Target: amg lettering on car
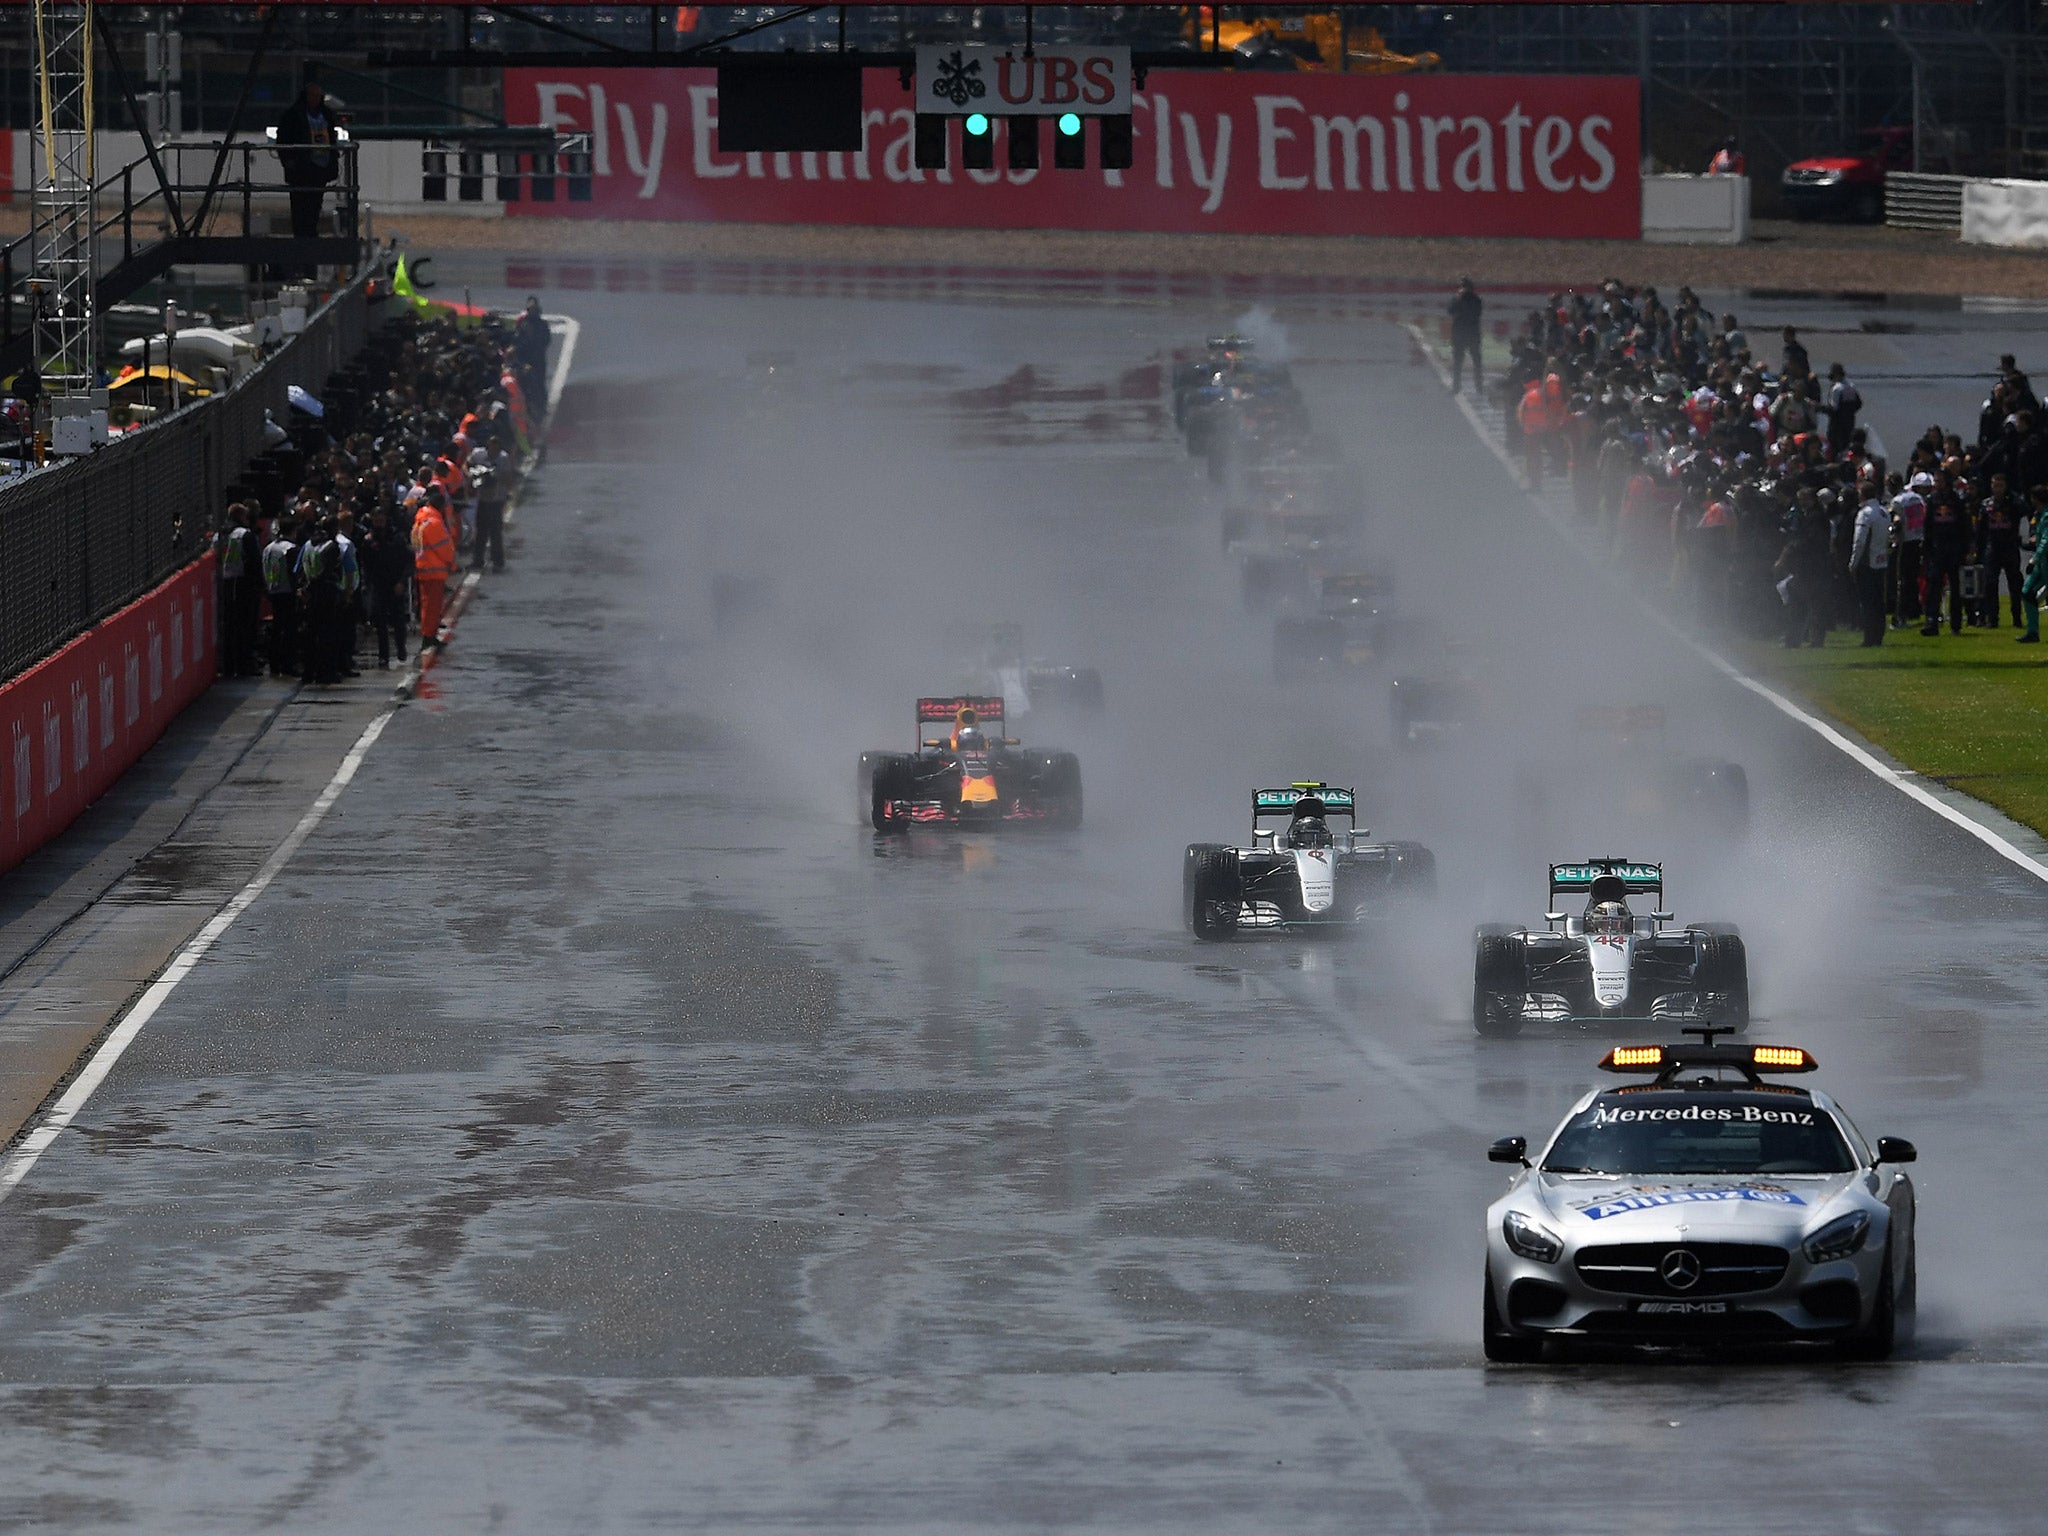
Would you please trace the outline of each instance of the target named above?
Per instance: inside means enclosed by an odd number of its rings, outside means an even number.
[[[1632,1194],[1585,1206],[1581,1213],[1592,1221],[1633,1212],[1681,1204],[1744,1202],[1804,1206],[1804,1199],[1787,1191],[1743,1187],[1739,1188],[1684,1189],[1658,1193]]]
[[[1725,1302],[1680,1301],[1676,1302],[1656,1301],[1645,1301],[1638,1304],[1635,1309],[1638,1313],[1661,1315],[1712,1315],[1725,1314],[1729,1309]]]
[[[1682,1108],[1617,1108],[1595,1107],[1591,1124],[1596,1128],[1619,1124],[1671,1121],[1704,1121],[1811,1126],[1818,1122],[1813,1111],[1767,1109],[1757,1106],[1723,1107],[1689,1105]]]

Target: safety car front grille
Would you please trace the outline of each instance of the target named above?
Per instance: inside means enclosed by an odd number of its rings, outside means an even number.
[[[1574,1262],[1581,1280],[1594,1289],[1617,1294],[1657,1297],[1713,1297],[1768,1290],[1783,1278],[1789,1262],[1789,1251],[1776,1246],[1711,1242],[1692,1243],[1644,1243],[1601,1245],[1580,1248]],[[1698,1280],[1690,1286],[1673,1286],[1664,1276],[1665,1260],[1681,1249],[1697,1260]]]

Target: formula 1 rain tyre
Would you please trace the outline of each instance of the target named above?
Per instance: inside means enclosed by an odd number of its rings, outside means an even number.
[[[1080,765],[1076,755],[1067,751],[1046,754],[1041,789],[1051,809],[1047,817],[1047,824],[1055,829],[1078,830],[1083,822],[1083,793]]]
[[[1515,1333],[1502,1321],[1495,1299],[1495,1288],[1490,1266],[1485,1270],[1482,1327],[1482,1344],[1485,1360],[1495,1363],[1533,1363],[1542,1359],[1543,1339]]]
[[[910,785],[907,776],[899,764],[885,760],[876,766],[871,783],[868,802],[870,824],[876,832],[896,833],[908,831],[908,819],[890,814],[893,801],[909,798]]]
[[[1234,937],[1238,930],[1237,916],[1242,900],[1242,878],[1237,850],[1222,845],[1189,845],[1184,860],[1183,893],[1183,917],[1194,936],[1205,941],[1220,941]]]
[[[1517,1036],[1522,1026],[1520,1000],[1525,991],[1524,962],[1520,941],[1513,930],[1502,927],[1482,927],[1476,937],[1473,1006],[1473,1025],[1478,1034],[1496,1039]]]
[[[1432,851],[1422,844],[1413,842],[1397,842],[1386,845],[1390,867],[1390,886],[1394,894],[1411,897],[1430,897],[1436,894],[1436,862]]]
[[[856,780],[856,799],[857,813],[862,821],[871,820],[872,811],[874,782],[879,767],[893,758],[896,754],[869,751],[861,753],[858,762]]]
[[[1684,766],[1684,793],[1695,813],[1698,830],[1711,835],[1735,839],[1745,838],[1750,827],[1750,796],[1745,769],[1739,764],[1728,762],[1696,762]]]
[[[1746,1032],[1750,1019],[1749,986],[1745,943],[1736,932],[1702,928],[1700,939],[1701,950],[1695,977],[1696,988],[1703,998],[1710,994],[1722,1001],[1705,1006],[1712,1023],[1727,1025],[1738,1033]]]

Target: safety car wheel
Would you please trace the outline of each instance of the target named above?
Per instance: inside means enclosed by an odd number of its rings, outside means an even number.
[[[1898,1291],[1895,1309],[1895,1329],[1897,1340],[1910,1343],[1917,1330],[1917,1239],[1909,1239],[1904,1279]]]
[[[1700,955],[1695,974],[1696,990],[1702,994],[1716,994],[1728,1000],[1712,1022],[1729,1025],[1738,1032],[1747,1031],[1750,1014],[1746,948],[1740,936],[1732,931],[1723,932],[1701,931]]]
[[[1890,1263],[1887,1261],[1870,1322],[1854,1330],[1842,1343],[1842,1352],[1847,1358],[1863,1361],[1882,1361],[1890,1358],[1894,1350],[1898,1327],[1898,1312]]]
[[[1506,928],[1481,928],[1476,943],[1472,1024],[1479,1034],[1490,1037],[1511,1037],[1521,1032],[1521,1009],[1514,1003],[1524,992],[1524,959],[1513,931]]]
[[[1482,1329],[1482,1345],[1485,1358],[1492,1363],[1531,1363],[1541,1360],[1543,1342],[1540,1338],[1515,1333],[1502,1321],[1495,1299],[1495,1288],[1489,1264],[1485,1272]]]
[[[1237,915],[1242,899],[1242,880],[1237,850],[1225,846],[1196,844],[1188,847],[1184,861],[1183,914],[1191,932],[1200,940],[1214,941],[1232,938],[1238,930]]]

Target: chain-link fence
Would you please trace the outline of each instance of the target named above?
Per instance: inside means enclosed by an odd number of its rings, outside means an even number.
[[[250,461],[266,449],[264,414],[286,423],[289,387],[298,384],[317,397],[328,378],[361,350],[370,334],[371,308],[366,273],[309,318],[306,328],[231,388],[77,459],[0,489],[0,679],[12,677],[154,586],[201,553],[226,493]]]

